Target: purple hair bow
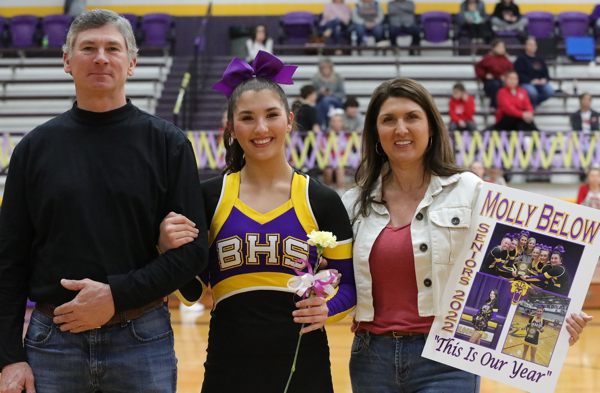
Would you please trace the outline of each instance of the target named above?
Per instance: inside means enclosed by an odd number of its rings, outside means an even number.
[[[217,83],[213,88],[224,93],[229,98],[237,86],[247,80],[254,78],[264,78],[272,80],[277,83],[291,85],[293,84],[292,77],[298,67],[296,66],[285,65],[280,59],[269,53],[261,50],[258,53],[253,63],[253,67],[244,61],[236,57],[230,63],[224,73],[222,80]]]
[[[565,252],[565,250],[563,246],[561,245],[557,245],[559,246],[554,247],[553,252],[560,252],[562,254],[566,253]]]
[[[529,231],[524,230],[520,232],[520,237],[526,236],[528,239],[530,234]]]

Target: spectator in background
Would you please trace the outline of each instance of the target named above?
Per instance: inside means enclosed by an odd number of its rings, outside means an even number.
[[[496,6],[491,19],[492,29],[495,31],[511,31],[518,30],[522,32],[528,26],[528,19],[520,15],[519,7],[511,0],[501,0]]]
[[[337,151],[339,152],[332,151],[329,158],[338,162],[338,168],[335,169],[335,177],[337,187],[336,192],[342,196],[345,192],[345,169],[339,166],[339,159],[344,156],[344,151]],[[343,117],[344,113],[341,109],[336,109],[330,120],[329,135],[336,133],[338,138],[342,138],[349,139],[342,133],[345,131],[344,126],[344,121]],[[334,170],[329,164],[323,171],[323,176],[325,184],[331,187],[333,185],[334,177]],[[338,143],[338,148],[345,145]]]
[[[356,98],[352,96],[348,96],[343,106],[344,111],[343,118],[344,125],[343,128],[346,132],[362,131],[364,126],[364,117],[359,111],[359,104]]]
[[[86,11],[87,9],[87,0],[65,0],[64,11],[65,14],[68,14],[74,18],[75,18]]]
[[[314,75],[312,79],[312,85],[316,88],[318,96],[317,101],[317,117],[318,123],[321,129],[326,129],[328,124],[328,113],[333,108],[342,108],[345,96],[344,81],[342,77],[333,70],[334,66],[333,62],[328,58],[324,58],[319,64],[319,72]]]
[[[248,54],[245,60],[251,65],[260,50],[265,51],[269,53],[273,53],[273,41],[267,34],[267,30],[265,25],[261,24],[256,26],[252,35],[246,42],[246,45]]]
[[[577,203],[591,208],[600,209],[600,167],[594,166],[589,169],[587,176],[586,183],[580,186]]]
[[[320,23],[320,27],[321,33],[326,40],[331,37],[334,45],[342,45],[342,37],[349,26],[352,16],[352,12],[349,6],[343,2],[345,0],[332,0],[332,2],[325,5],[322,15],[322,19]]]
[[[484,84],[484,90],[486,94],[490,99],[490,108],[496,108],[497,106],[496,101],[498,90],[504,86],[504,79],[507,71],[513,70],[513,65],[506,55],[506,50],[504,42],[500,40],[496,40],[492,42],[492,47],[489,53],[483,57],[481,61],[475,64],[475,69],[476,75]]]
[[[317,99],[317,95],[316,88],[311,85],[305,85],[300,89],[301,99],[292,106],[295,107],[295,121],[299,131],[311,131],[320,132],[317,117],[317,112],[315,106]]]
[[[483,179],[485,175],[485,169],[483,165],[480,161],[473,161],[469,167],[470,170],[476,175],[480,178]]]
[[[457,130],[464,130],[475,131],[477,128],[473,118],[475,111],[475,99],[467,93],[463,83],[456,83],[453,88],[453,94],[449,103],[449,109],[450,121],[448,129],[449,132],[453,132]]]
[[[397,37],[401,34],[410,34],[412,38],[411,46],[419,47],[420,43],[420,34],[421,30],[415,21],[415,3],[411,0],[393,0],[388,3],[389,29],[389,34],[392,47],[397,45]]]
[[[525,53],[518,56],[514,64],[514,69],[518,74],[520,86],[526,90],[529,96],[531,102],[534,109],[541,103],[554,95],[554,90],[549,83],[550,78],[547,66],[543,58],[536,55],[537,47],[537,43],[535,37],[529,37],[525,43]]]
[[[374,0],[360,0],[354,7],[352,14],[352,25],[350,30],[356,32],[358,45],[363,43],[364,36],[368,32],[372,33],[377,43],[383,40],[385,35],[383,26],[384,12],[380,4]]]
[[[570,122],[573,131],[582,131],[586,132],[595,131],[600,131],[599,120],[600,113],[597,112],[591,109],[592,96],[588,93],[582,93],[579,98],[581,109],[571,115]]]
[[[461,4],[459,13],[457,16],[457,24],[463,29],[467,30],[469,33],[469,38],[474,39],[480,39],[488,43],[490,39],[490,33],[488,25],[488,16],[485,9],[485,4],[480,0],[466,0]]]
[[[487,171],[489,182],[503,186],[507,186],[506,180],[504,178],[503,170],[500,168],[496,167],[492,167],[487,170]]]
[[[538,129],[533,121],[533,115],[534,111],[526,91],[518,85],[519,83],[518,74],[514,71],[510,71],[506,73],[506,86],[498,91],[498,106],[496,114],[496,123],[493,129],[500,130],[523,130],[532,131]]]

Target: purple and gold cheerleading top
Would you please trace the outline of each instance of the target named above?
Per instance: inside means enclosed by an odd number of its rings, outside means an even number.
[[[219,177],[202,183],[207,216],[211,218],[209,240],[210,247],[208,268],[179,291],[178,296],[188,304],[197,301],[209,283],[212,288],[214,303],[211,322],[211,337],[216,326],[233,334],[246,334],[250,331],[267,330],[279,325],[278,334],[283,330],[290,330],[293,345],[301,325],[293,322],[292,312],[297,309],[294,302],[300,300],[287,286],[289,279],[296,276],[293,268],[307,272],[305,264],[297,260],[306,260],[314,266],[317,255],[316,247],[309,245],[307,234],[314,230],[330,231],[337,236],[338,245],[335,249],[327,248],[323,256],[328,260],[328,268],[336,269],[343,275],[335,296],[328,298],[329,313],[328,323],[343,320],[356,306],[356,293],[352,263],[352,229],[345,209],[338,195],[328,187],[302,173],[295,172],[292,181],[290,200],[266,214],[260,214],[244,204],[239,198],[240,172]]]

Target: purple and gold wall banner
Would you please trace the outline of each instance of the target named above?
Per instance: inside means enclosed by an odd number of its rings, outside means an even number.
[[[600,211],[582,206],[489,183],[484,183],[472,203],[469,197],[470,222],[467,228],[447,228],[453,244],[459,244],[459,250],[451,250],[456,259],[449,262],[448,279],[440,304],[440,313],[435,319],[423,352],[424,357],[531,392],[551,392],[555,389],[568,349],[570,335],[565,326],[567,316],[580,312],[600,254]],[[506,234],[526,237],[525,248],[519,248]],[[555,134],[552,143],[560,144],[559,134]],[[501,138],[502,133],[489,136]],[[598,137],[592,136],[595,146]],[[510,137],[519,138],[517,132]]]

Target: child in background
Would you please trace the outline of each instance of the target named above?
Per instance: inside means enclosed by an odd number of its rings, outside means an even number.
[[[331,118],[329,124],[329,135],[336,134],[338,138],[343,138],[343,140],[338,140],[339,149],[345,148],[347,139],[346,135],[344,133],[344,111],[340,109],[336,109]],[[345,192],[345,170],[343,167],[339,167],[335,170],[337,189],[338,194],[343,195]],[[324,183],[329,186],[333,186],[334,169],[328,165],[323,171]],[[338,152],[332,151],[330,156],[330,160],[336,160],[339,165],[339,160],[344,156],[344,152],[340,150]],[[326,146],[324,146],[322,151],[326,151]]]
[[[456,83],[453,88],[453,94],[449,104],[449,114],[451,120],[449,124],[448,131],[451,132],[458,130],[464,130],[475,131],[477,127],[474,121],[473,117],[475,113],[475,102],[473,97],[468,95],[464,86],[462,83]]]

